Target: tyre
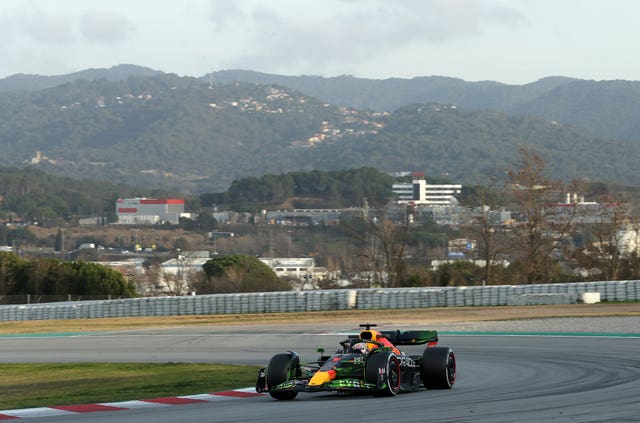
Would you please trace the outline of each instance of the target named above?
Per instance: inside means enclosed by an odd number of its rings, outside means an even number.
[[[373,352],[368,358],[366,364],[365,376],[368,383],[373,383],[382,386],[374,394],[381,396],[394,396],[400,391],[401,373],[399,361],[396,355],[390,352],[383,352],[377,353]],[[379,381],[386,382],[380,385]]]
[[[455,383],[456,375],[456,361],[454,351],[447,347],[426,348],[422,357],[422,361],[420,371],[424,387],[428,389],[451,389]]]
[[[267,368],[266,377],[267,387],[274,387],[290,379],[290,376],[295,369],[299,366],[299,357],[296,355],[285,353],[274,355],[269,362]],[[283,400],[292,400],[297,396],[297,392],[293,391],[275,391],[269,393],[274,399]]]

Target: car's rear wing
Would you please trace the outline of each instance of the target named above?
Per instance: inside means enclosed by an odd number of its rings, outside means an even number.
[[[429,343],[438,341],[437,331],[423,330],[401,331],[397,330],[395,331],[380,331],[381,336],[382,335],[392,343],[397,346],[406,345],[416,345]]]

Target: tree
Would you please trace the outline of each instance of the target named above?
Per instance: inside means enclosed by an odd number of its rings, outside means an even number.
[[[439,286],[457,286],[461,285],[463,286],[474,285],[476,277],[482,270],[476,265],[467,261],[459,261],[452,263],[445,263],[440,265],[435,273],[437,284]]]
[[[45,295],[83,295],[129,297],[135,296],[135,285],[125,280],[121,274],[107,267],[98,264],[79,261],[69,262],[52,259],[39,258],[31,260],[24,260],[12,253],[0,253],[0,289],[4,290],[4,294],[9,295],[29,294],[37,297]]]
[[[192,265],[192,257],[185,255],[178,251],[177,256],[162,265],[155,260],[147,265],[145,270],[146,290],[158,288],[164,293],[170,295],[186,295],[193,290],[193,281],[197,279],[197,275],[202,272],[197,267]]]
[[[474,204],[479,205],[479,209],[472,218],[472,223],[468,228],[478,241],[478,258],[484,261],[484,266],[480,271],[482,284],[494,284],[496,273],[495,271],[498,257],[502,254],[508,251],[508,244],[503,229],[503,223],[496,217],[499,207],[497,191],[497,185],[499,181],[496,177],[492,177],[489,185],[485,187],[477,187],[475,191],[475,199]]]
[[[230,256],[216,257],[206,262],[203,267],[204,272],[206,276],[206,280],[199,283],[194,287],[198,293],[247,292],[286,291],[291,290],[291,287],[284,281],[277,277],[273,270],[256,258],[251,256],[237,255],[228,255]]]
[[[409,221],[405,210],[403,210],[401,221],[394,223],[391,219],[366,216],[345,218],[341,223],[346,233],[354,242],[357,255],[361,257],[373,277],[370,283],[385,287],[394,287],[403,286],[406,275],[405,251]]]
[[[28,261],[20,258],[17,254],[10,252],[0,252],[0,296],[11,295],[17,293],[18,287],[24,284],[24,270],[28,265]]]
[[[62,229],[63,228],[59,228],[55,238],[54,246],[54,250],[57,252],[64,252],[64,235]]]
[[[632,257],[638,245],[638,239],[632,239],[638,236],[638,228],[632,224],[629,205],[622,201],[615,201],[605,200],[599,208],[597,220],[592,229],[593,242],[588,251],[588,257],[593,258],[588,265],[600,270],[600,278],[607,280],[618,280],[624,270],[625,265],[632,264],[634,260],[625,260]]]
[[[185,217],[179,217],[179,226],[185,230],[194,231],[210,231],[218,228],[216,220],[210,212],[201,211],[195,219],[196,220]]]
[[[559,247],[571,227],[576,209],[575,205],[566,210],[561,210],[557,215],[546,206],[551,203],[553,198],[560,190],[560,184],[544,177],[545,163],[539,154],[523,147],[519,151],[519,162],[518,167],[507,171],[512,190],[514,205],[520,215],[514,230],[515,234],[513,250],[519,263],[520,275],[525,284],[548,282],[553,278],[552,254]]]
[[[36,236],[26,228],[23,227],[11,228],[7,233],[7,244],[10,245],[20,246],[27,245],[33,245],[36,240]]]
[[[107,295],[119,297],[135,297],[135,285],[131,282],[127,281],[122,274],[114,270],[99,264],[80,261],[74,262],[65,262],[64,265],[68,268],[67,272],[71,281],[70,288],[72,294],[97,296],[102,295]]]

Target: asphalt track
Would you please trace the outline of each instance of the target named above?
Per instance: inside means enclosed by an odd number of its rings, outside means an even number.
[[[554,330],[537,334],[511,332],[507,335],[483,334],[477,331],[465,334],[443,333],[440,344],[454,347],[458,361],[458,377],[454,389],[446,391],[424,391],[402,394],[392,398],[376,398],[364,395],[300,394],[295,401],[276,401],[267,396],[240,398],[204,403],[27,419],[40,422],[172,422],[290,422],[313,421],[352,422],[359,421],[434,422],[640,422],[640,335],[626,333],[610,336],[585,332],[560,335]],[[143,362],[194,361],[262,364],[273,354],[288,349],[298,350],[304,360],[316,357],[315,348],[321,346],[331,351],[353,327],[323,326],[321,333],[312,325],[265,326],[248,326],[183,328],[57,336],[0,337],[0,362],[63,362],[86,361]]]

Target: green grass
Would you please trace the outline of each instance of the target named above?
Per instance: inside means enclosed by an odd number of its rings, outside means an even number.
[[[254,386],[258,370],[258,366],[246,366],[215,364],[170,363],[154,364],[80,363],[82,364],[0,364],[0,410],[37,407],[109,402],[163,397],[167,396],[201,394]]]

